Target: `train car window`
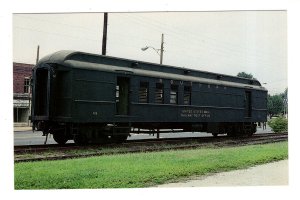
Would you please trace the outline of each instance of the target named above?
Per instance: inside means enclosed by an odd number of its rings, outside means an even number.
[[[191,105],[191,87],[189,86],[184,86],[184,105]]]
[[[158,103],[163,104],[164,102],[164,97],[163,99],[164,94],[163,85],[162,83],[156,83],[155,96],[155,103]]]
[[[178,86],[176,85],[171,85],[170,96],[170,104],[178,104]]]
[[[139,102],[142,103],[148,103],[149,101],[149,83],[147,82],[140,82],[139,95]]]
[[[116,102],[119,102],[119,85],[116,85]]]

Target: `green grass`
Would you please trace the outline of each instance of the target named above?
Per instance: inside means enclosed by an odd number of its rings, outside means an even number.
[[[213,148],[202,149],[143,153],[125,154],[66,160],[56,161],[47,161],[27,163],[15,163],[15,189],[38,189],[95,188],[121,188],[144,187],[150,186],[180,179],[186,177],[196,175],[203,175],[217,172],[243,168],[272,161],[286,159],[288,156],[288,146],[287,142],[281,142],[279,143],[238,147],[211,149]]]

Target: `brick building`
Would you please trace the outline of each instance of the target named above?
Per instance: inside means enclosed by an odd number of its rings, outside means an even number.
[[[30,84],[30,80],[32,72],[32,69],[34,65],[30,64],[18,63],[13,62],[13,92],[14,120],[14,124],[16,125],[29,124],[29,122],[28,118],[30,114],[31,95]]]

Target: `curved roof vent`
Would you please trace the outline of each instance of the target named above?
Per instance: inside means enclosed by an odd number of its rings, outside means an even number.
[[[190,73],[192,71],[188,70],[184,70],[184,74],[186,75]]]
[[[132,64],[131,62],[131,67],[136,68],[140,67],[139,66],[139,63],[137,62],[133,62]]]

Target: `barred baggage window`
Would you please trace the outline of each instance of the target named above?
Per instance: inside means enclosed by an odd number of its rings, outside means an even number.
[[[139,95],[139,102],[142,103],[148,103],[149,101],[149,83],[147,82],[140,82]]]
[[[164,97],[163,99],[164,94],[163,85],[162,83],[156,83],[155,96],[155,103],[158,103],[163,104],[164,102]]]
[[[184,86],[184,105],[191,105],[191,87],[189,86]]]
[[[116,85],[116,102],[119,102],[119,85]]]
[[[170,96],[170,104],[178,104],[178,86],[176,85],[171,85]]]

